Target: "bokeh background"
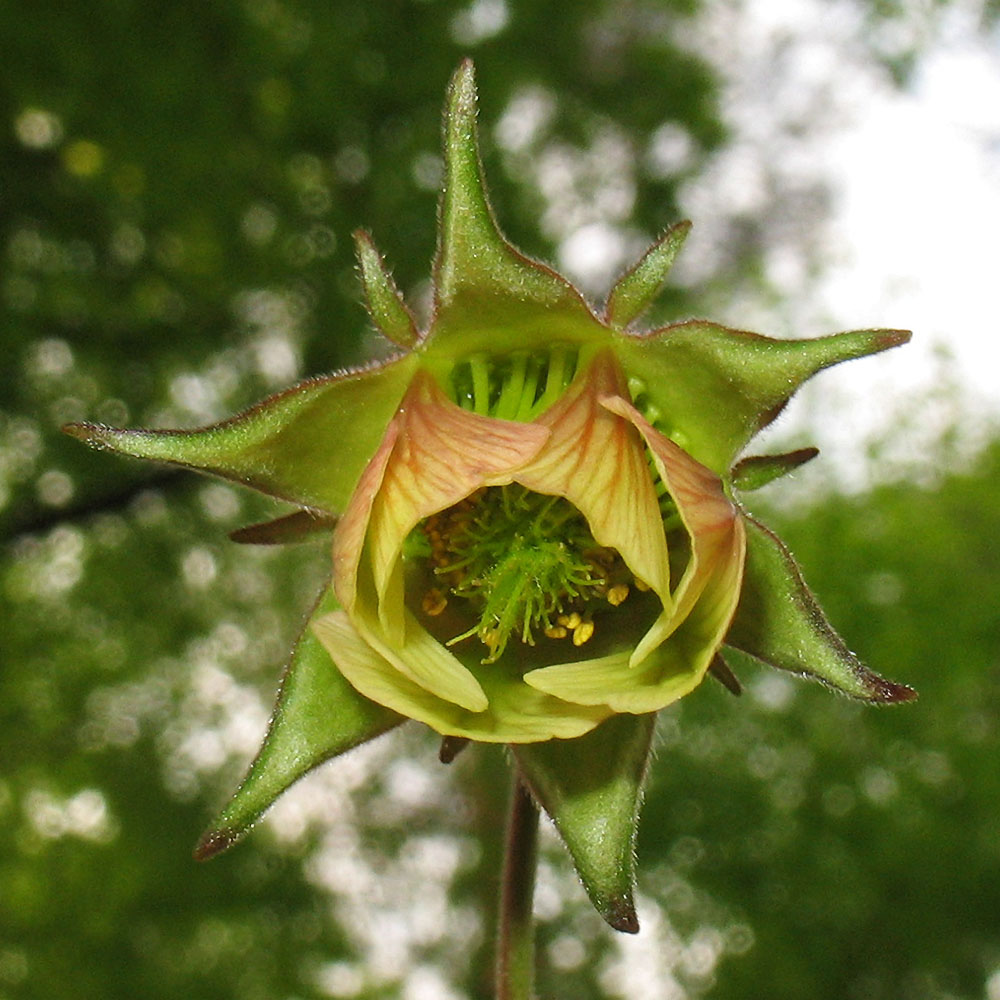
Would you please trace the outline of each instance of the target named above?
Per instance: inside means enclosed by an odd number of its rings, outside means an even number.
[[[476,1000],[486,998],[507,764],[499,748],[475,747],[444,768],[430,733],[413,724],[317,771],[285,796],[241,847],[204,866],[191,860],[192,844],[238,780],[262,735],[285,655],[327,570],[324,542],[275,551],[230,544],[226,531],[274,512],[265,501],[221,483],[89,452],[57,432],[65,420],[191,427],[225,415],[298,377],[350,365],[381,351],[363,312],[348,234],[369,227],[413,301],[425,301],[439,179],[439,106],[449,75],[464,54],[478,62],[484,154],[501,223],[521,247],[570,271],[594,299],[655,234],[683,216],[696,225],[655,319],[703,315],[775,335],[816,335],[854,326],[914,327],[914,346],[822,375],[761,443],[774,448],[820,442],[821,459],[755,498],[755,509],[787,537],[835,624],[869,664],[922,692],[916,705],[875,711],[745,662],[741,699],[710,683],[663,714],[639,843],[641,935],[617,936],[590,909],[562,849],[548,830],[536,902],[545,1000],[729,998],[872,1000],[1000,999],[1000,461],[996,233],[1000,228],[1000,56],[995,3],[885,0],[725,0],[200,0],[0,5],[0,595],[0,1000],[321,1000]]]

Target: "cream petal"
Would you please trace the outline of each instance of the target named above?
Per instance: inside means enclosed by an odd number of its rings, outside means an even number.
[[[357,575],[374,500],[383,480],[384,474],[401,429],[398,414],[390,423],[378,448],[366,466],[345,510],[334,532],[333,541],[333,583],[335,592],[341,605],[350,612],[356,603],[357,593]]]
[[[538,418],[536,422],[552,431],[550,439],[534,461],[516,473],[515,480],[535,492],[564,495],[586,518],[594,538],[601,545],[616,549],[635,576],[654,589],[666,609],[671,606],[668,553],[656,494],[640,436],[630,422],[601,403],[607,396],[628,393],[623,374],[610,351],[602,351],[574,381],[562,398]]]
[[[738,601],[745,549],[745,530],[742,519],[737,519],[727,545],[708,573],[697,602],[666,643],[661,643],[638,664],[632,665],[627,651],[592,660],[557,665],[528,672],[523,678],[527,684],[554,697],[584,705],[609,707],[612,711],[640,714],[656,711],[689,693],[701,682],[730,625]]]
[[[691,554],[688,565],[673,594],[673,606],[666,608],[637,646],[631,657],[632,667],[638,665],[685,621],[710,580],[717,571],[727,579],[731,577],[733,567],[739,567],[731,585],[738,598],[745,548],[745,537],[736,507],[726,496],[719,478],[650,424],[635,407],[620,396],[604,397],[601,402],[606,408],[631,422],[643,436],[652,453],[661,477],[676,505],[691,540]]]
[[[449,650],[427,632],[411,613],[404,607],[401,612],[402,626],[399,635],[387,636],[377,619],[370,615],[367,602],[359,601],[353,620],[358,633],[371,649],[401,674],[433,696],[472,712],[483,712],[488,706],[488,699],[481,686],[469,669]]]
[[[349,617],[342,610],[325,615],[313,622],[313,631],[349,683],[363,695],[401,714],[425,723],[443,735],[461,736],[483,742],[518,743],[575,738],[588,732],[611,714],[607,707],[568,704],[524,684],[518,675],[495,664],[484,674],[483,683],[489,698],[489,708],[478,712],[470,711],[450,701],[438,697],[400,673],[359,635]]]
[[[364,472],[334,536],[335,587],[338,598],[364,640],[395,669],[436,696],[470,711],[483,711],[487,698],[472,674],[451,651],[433,638],[405,608],[401,553],[407,534],[425,517],[454,504],[480,487],[512,482],[512,471],[532,458],[550,436],[546,427],[496,420],[469,413],[448,400],[429,372],[416,375],[381,445]]]
[[[458,502],[480,487],[511,483],[514,471],[535,457],[550,436],[547,427],[488,418],[466,411],[449,401],[430,373],[420,373],[414,380],[396,419],[400,423],[398,440],[371,509],[369,534],[374,581],[380,602],[384,596],[407,534],[424,518]]]

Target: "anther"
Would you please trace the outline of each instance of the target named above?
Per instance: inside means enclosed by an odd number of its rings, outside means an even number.
[[[573,629],[573,645],[579,647],[586,643],[592,636],[595,630],[595,626],[593,620],[583,620]]]
[[[577,611],[572,613],[559,615],[557,618],[557,623],[571,630],[575,630],[580,626],[582,619],[581,615]]]
[[[630,589],[628,585],[624,583],[617,583],[608,589],[606,596],[607,602],[616,607],[622,604],[628,596]]]
[[[430,616],[436,616],[441,614],[447,606],[447,598],[441,590],[437,588],[432,588],[422,597],[422,608],[425,613]]]
[[[641,592],[646,592],[650,590],[650,586],[644,581],[638,578],[635,578],[634,581],[636,588]]]
[[[557,639],[565,638],[568,633],[567,628],[561,625],[549,625],[544,629],[544,633],[548,638]]]

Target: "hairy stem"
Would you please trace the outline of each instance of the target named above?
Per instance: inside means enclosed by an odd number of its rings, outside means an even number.
[[[537,859],[538,825],[538,810],[519,776],[515,772],[510,800],[501,888],[496,965],[496,1000],[532,1000],[534,975],[534,927],[532,909]]]

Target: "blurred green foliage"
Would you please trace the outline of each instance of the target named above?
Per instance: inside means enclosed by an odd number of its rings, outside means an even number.
[[[192,863],[189,848],[240,774],[262,733],[280,665],[327,570],[323,542],[279,550],[235,547],[224,533],[271,512],[264,502],[227,486],[91,454],[57,433],[66,419],[190,425],[218,417],[301,375],[356,362],[380,348],[368,334],[347,237],[357,225],[372,229],[403,287],[418,296],[431,259],[441,93],[458,58],[471,51],[479,68],[487,166],[505,228],[528,251],[551,257],[555,237],[530,164],[552,151],[582,156],[608,128],[629,152],[632,223],[651,235],[676,219],[678,187],[724,139],[715,74],[693,43],[699,5],[685,0],[459,3],[448,0],[218,0],[161,7],[121,1],[0,9],[5,52],[0,69],[0,302],[5,363],[0,370],[0,594],[0,1000],[151,998],[452,998],[485,996],[506,767],[500,750],[475,747],[443,769],[430,734],[413,725],[312,775],[239,849],[207,866]],[[834,622],[875,668],[922,691],[916,706],[876,712],[746,664],[742,699],[708,686],[665,715],[639,846],[645,952],[632,952],[592,914],[557,844],[549,842],[539,884],[542,996],[562,1000],[593,997],[981,998],[1000,965],[1000,791],[998,787],[1000,448],[992,446],[969,472],[815,500],[807,510],[772,517],[799,556]],[[681,128],[696,152],[683,171],[666,177],[642,165],[651,130]],[[496,128],[519,99],[541,94],[551,109],[521,147]],[[675,289],[666,307],[682,314],[696,303]],[[655,976],[644,993],[628,976]],[[601,187],[584,176],[581,199]]]

